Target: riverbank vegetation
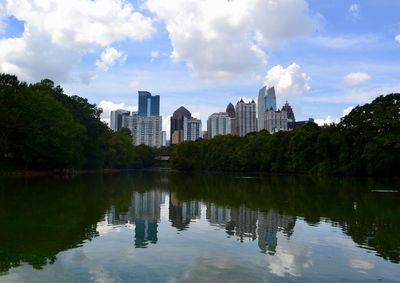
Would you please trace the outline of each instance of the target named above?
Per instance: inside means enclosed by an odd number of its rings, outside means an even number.
[[[177,145],[171,156],[171,161],[173,168],[183,171],[225,171],[299,173],[330,175],[361,175],[400,176],[400,112],[400,93],[377,97],[372,103],[356,107],[337,124],[328,125],[321,127],[312,122],[292,131],[270,134],[266,131],[250,134],[245,137],[234,136],[230,135],[216,137],[210,140],[201,140],[194,142],[184,142]]]
[[[130,168],[141,168],[152,164],[155,155],[151,148],[144,146],[135,147],[132,143],[131,133],[127,128],[116,133],[112,132],[100,118],[102,110],[94,104],[89,103],[87,99],[75,95],[71,96],[67,95],[60,86],[55,86],[52,81],[46,80],[33,84],[27,84],[18,80],[16,76],[5,74],[0,74],[0,170],[69,170],[73,169],[94,170],[109,168],[125,169]]]

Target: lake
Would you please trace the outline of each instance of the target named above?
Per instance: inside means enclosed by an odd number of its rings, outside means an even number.
[[[127,174],[79,176],[73,178],[49,177],[16,178],[6,177],[0,178],[0,282],[358,282],[400,282],[400,180],[355,179],[280,175],[275,176],[191,175],[167,172],[139,172]]]

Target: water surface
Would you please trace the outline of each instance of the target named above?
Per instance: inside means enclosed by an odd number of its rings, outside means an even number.
[[[121,175],[81,176],[72,179],[58,178],[0,178],[0,282],[301,282],[400,282],[400,197],[398,181],[345,179],[284,176],[268,176],[252,178],[220,175],[206,175],[196,176],[159,172]]]

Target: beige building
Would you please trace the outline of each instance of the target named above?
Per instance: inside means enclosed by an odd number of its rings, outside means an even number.
[[[287,131],[288,129],[288,121],[287,112],[283,110],[279,111],[276,111],[270,110],[265,113],[264,124],[264,129],[271,133],[275,133],[279,131]]]

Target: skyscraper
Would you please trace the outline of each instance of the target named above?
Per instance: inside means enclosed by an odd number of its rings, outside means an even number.
[[[282,110],[286,111],[287,112],[287,116],[288,122],[295,122],[295,118],[294,113],[292,107],[288,104],[287,100],[285,104],[282,108]]]
[[[194,118],[190,118],[184,117],[183,130],[183,140],[186,141],[196,141],[197,139],[202,138],[202,125],[201,120]]]
[[[110,128],[114,131],[119,131],[122,127],[122,121],[124,116],[128,116],[130,115],[130,111],[124,110],[118,109],[120,110],[112,111],[111,110],[110,119]]]
[[[256,106],[256,104],[254,100],[248,103],[245,103],[242,98],[236,105],[235,109],[236,111],[236,129],[237,127],[236,133],[240,136],[244,136],[252,132],[256,132],[257,130]]]
[[[265,119],[264,123],[265,127],[266,130],[271,133],[275,133],[279,131],[287,131],[288,129],[288,123],[287,112],[284,110],[278,111],[270,110],[265,113]]]
[[[170,123],[170,134],[171,144],[176,144],[178,140],[181,141],[183,140],[183,135],[179,134],[177,134],[174,136],[179,138],[178,139],[179,140],[173,139],[173,135],[175,131],[182,131],[183,133],[184,122],[184,118],[191,118],[191,114],[185,107],[181,106],[174,112],[171,118]],[[181,139],[180,137],[182,137],[182,140]]]
[[[208,138],[210,139],[218,135],[222,135],[231,134],[231,119],[228,115],[228,114],[224,112],[219,112],[221,113],[215,113],[213,114],[208,118],[207,125]]]
[[[267,111],[271,109],[272,108],[275,112],[277,109],[276,96],[274,87],[271,87],[267,89],[267,92],[265,96],[265,111]]]
[[[260,131],[264,129],[266,129],[264,124],[265,118],[265,113],[271,109],[275,111],[277,110],[276,99],[276,97],[274,87],[271,87],[267,89],[267,86],[263,86],[259,91],[258,100],[258,121],[257,130]]]
[[[138,97],[139,95],[138,103],[139,101],[138,114],[140,116],[159,116],[160,110],[160,96],[158,95],[151,95],[151,93],[146,91],[138,91]]]
[[[124,116],[123,121],[123,127],[129,128],[132,134],[133,144],[138,145],[142,144],[153,147],[162,147],[162,116],[148,116],[150,117],[135,115],[129,116]]]
[[[231,121],[231,134],[233,135],[237,135],[237,121],[236,112],[234,107],[232,103],[229,103],[226,109],[226,113],[227,113]]]

